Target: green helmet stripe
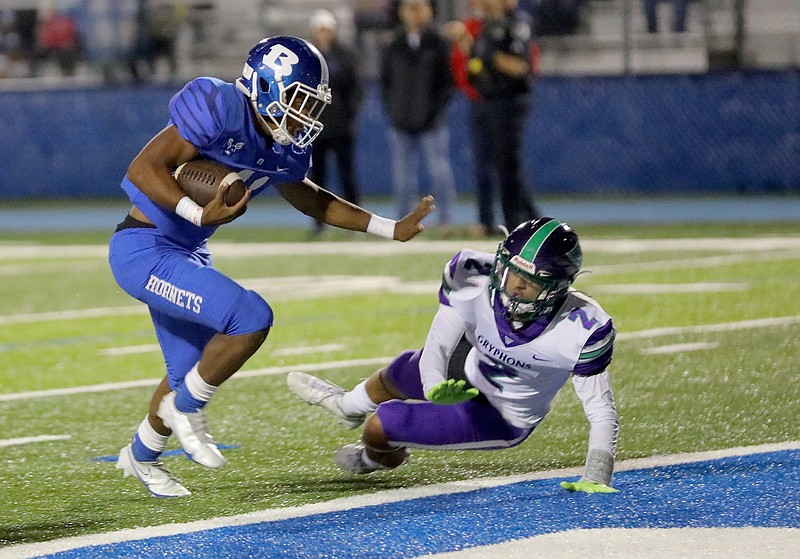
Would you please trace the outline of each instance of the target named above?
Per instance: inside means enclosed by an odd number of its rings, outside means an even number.
[[[541,247],[550,234],[562,224],[556,220],[551,220],[540,227],[531,237],[520,252],[520,256],[526,260],[532,262],[534,261]]]

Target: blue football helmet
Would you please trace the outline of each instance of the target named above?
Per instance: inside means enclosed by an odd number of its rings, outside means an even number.
[[[492,302],[496,309],[500,310],[506,319],[527,322],[548,314],[562,303],[581,268],[582,254],[578,236],[570,226],[551,218],[547,217],[525,222],[514,229],[499,245],[491,274],[491,292]],[[542,289],[537,297],[531,301],[518,298],[507,292],[508,277],[512,272],[526,281],[535,283]]]
[[[243,68],[242,75],[236,82],[237,88],[247,95],[256,112],[270,131],[275,141],[282,145],[293,144],[301,148],[308,146],[322,131],[323,126],[319,121],[320,114],[331,101],[328,67],[323,55],[307,41],[294,36],[276,36],[262,40],[251,50]]]

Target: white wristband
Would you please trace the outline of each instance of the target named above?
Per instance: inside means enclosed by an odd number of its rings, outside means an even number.
[[[367,233],[382,237],[389,239],[394,239],[396,220],[386,218],[373,214],[370,219],[367,229]]]
[[[203,213],[203,207],[200,206],[190,198],[188,196],[184,196],[178,203],[175,209],[176,214],[197,226],[200,227]]]

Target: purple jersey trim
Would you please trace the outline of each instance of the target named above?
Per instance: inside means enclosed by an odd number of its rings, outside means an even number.
[[[588,357],[585,352],[581,354],[581,362],[574,367],[573,374],[579,376],[591,376],[602,373],[611,362],[613,354],[613,338],[606,345],[591,353],[591,358],[587,361],[582,361]],[[592,346],[600,342],[610,335],[614,335],[614,326],[610,319],[606,324],[599,328],[589,337],[584,346],[584,348]]]

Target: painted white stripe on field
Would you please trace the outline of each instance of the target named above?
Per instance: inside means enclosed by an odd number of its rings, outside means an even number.
[[[667,294],[717,292],[743,291],[749,288],[749,284],[745,283],[688,283],[666,284],[653,284],[632,283],[628,284],[611,284],[592,286],[591,293],[639,294]]]
[[[234,375],[232,379],[248,378],[282,374],[295,371],[315,372],[362,366],[375,366],[388,364],[395,356],[335,361],[324,363],[300,364],[240,371]],[[5,394],[0,394],[0,401],[12,401],[55,396],[60,396],[76,394],[104,392],[117,390],[155,386],[160,382],[161,378],[156,379],[144,379],[140,380],[56,389]]]
[[[10,264],[0,266],[0,276],[15,276],[52,273],[63,274],[66,272],[84,272],[92,270],[108,270],[108,265],[105,261],[91,260],[90,261],[70,262],[28,263],[30,264]]]
[[[694,326],[668,327],[643,330],[635,332],[624,332],[620,333],[616,336],[616,340],[622,341],[651,338],[655,337],[691,333],[710,333],[783,326],[786,326],[800,323],[800,316],[781,317],[749,320],[744,321]]]
[[[278,349],[271,352],[272,355],[277,356],[286,356],[303,355],[327,352],[333,352],[346,349],[345,344],[332,343],[334,344],[326,344],[314,346],[297,347]]]
[[[25,323],[48,322],[62,320],[70,320],[90,318],[97,318],[135,314],[147,314],[148,310],[146,306],[142,305],[134,306],[108,307],[35,313],[31,313],[0,316],[0,325],[20,324]]]
[[[160,351],[160,346],[157,344],[144,344],[142,345],[117,347],[100,349],[97,353],[104,356],[119,356],[153,352]]]
[[[324,345],[297,347],[278,349],[271,352],[272,356],[286,356],[303,355],[337,351],[345,349],[346,346],[342,344],[325,344]],[[109,356],[118,356],[145,353],[161,351],[159,344],[144,344],[143,345],[116,347],[102,349],[98,351],[98,355]]]
[[[789,316],[698,326],[670,327],[644,330],[636,332],[621,332],[616,337],[616,341],[624,341],[690,333],[703,333],[733,331],[745,329],[784,326],[800,323],[800,316]],[[144,379],[141,380],[58,389],[0,394],[0,401],[7,401],[95,392],[102,392],[156,385],[161,379]],[[231,378],[235,379],[286,373],[297,370],[308,371],[322,371],[356,366],[381,365],[388,363],[395,356],[390,356],[311,364],[304,364],[240,371]]]
[[[681,353],[694,351],[714,349],[720,346],[718,342],[697,342],[695,343],[674,344],[642,349],[640,351],[641,354],[650,355]]]
[[[289,243],[252,243],[217,241],[212,240],[209,244],[213,253],[219,257],[238,257],[294,255],[356,255],[361,256],[380,255],[436,253],[452,254],[466,247],[494,254],[498,241],[484,240],[433,240],[419,239],[411,243],[392,243],[379,240],[339,242]],[[708,251],[742,253],[800,249],[800,237],[782,237],[732,238],[637,239],[581,239],[584,252],[629,254],[665,251]],[[59,259],[96,258],[106,259],[108,255],[108,245],[40,245],[23,243],[0,245],[0,260],[55,258]]]
[[[400,278],[392,276],[290,276],[286,277],[251,278],[237,280],[242,286],[255,291],[268,299],[279,297],[282,302],[294,300],[305,300],[370,292],[414,293],[435,294],[440,284],[435,282],[404,284]],[[10,315],[0,316],[0,325],[61,321],[129,315],[148,314],[148,309],[143,304],[134,306],[107,307]]]
[[[745,263],[779,261],[800,258],[800,251],[792,250],[790,251],[780,251],[757,253],[747,253],[730,255],[701,257],[697,258],[686,257],[681,259],[619,264],[613,264],[585,267],[584,272],[600,275],[605,274],[615,274],[632,272],[679,270],[705,268],[712,268],[735,264]]]
[[[274,521],[353,509],[425,497],[458,493],[528,481],[576,476],[582,474],[583,466],[509,476],[466,480],[456,482],[385,491],[372,494],[341,498],[314,504],[270,510],[185,523],[115,531],[109,533],[75,537],[39,543],[12,546],[4,550],[4,559],[28,559],[39,555],[50,554],[82,547],[109,544],[134,540],[169,536],[219,528]],[[694,453],[668,455],[623,461],[616,463],[615,472],[658,467],[785,450],[800,449],[800,441],[785,442]]]
[[[56,441],[71,439],[71,435],[42,435],[38,436],[7,439],[0,440],[0,448],[34,443]]]

